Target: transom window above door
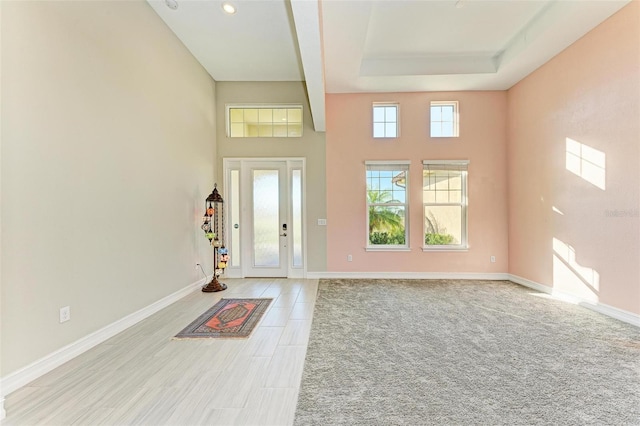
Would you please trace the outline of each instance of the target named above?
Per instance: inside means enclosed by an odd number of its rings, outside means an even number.
[[[226,112],[227,136],[233,138],[251,138],[302,137],[303,121],[303,113],[301,105],[227,105]]]

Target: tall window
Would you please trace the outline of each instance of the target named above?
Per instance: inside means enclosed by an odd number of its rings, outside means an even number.
[[[432,161],[424,160],[423,165],[423,204],[424,226],[424,249],[467,249],[467,177],[468,161],[464,160],[452,161]]]
[[[243,106],[227,106],[227,135],[232,138],[271,137],[301,137],[303,128],[302,109],[302,105],[289,105],[267,106],[258,105],[250,106],[245,105]]]
[[[430,137],[459,137],[458,112],[458,101],[432,101],[430,104]]]
[[[367,249],[408,249],[408,225],[407,216],[409,209],[407,192],[409,165],[409,161],[389,162],[367,161],[366,165],[367,201],[367,214],[368,237]]]
[[[398,104],[392,103],[374,103],[373,108],[373,138],[396,138],[398,135]]]

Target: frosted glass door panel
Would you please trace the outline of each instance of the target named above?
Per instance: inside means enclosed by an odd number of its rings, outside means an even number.
[[[240,265],[240,246],[240,232],[239,228],[240,220],[240,182],[239,178],[240,172],[239,170],[230,170],[230,177],[231,180],[230,185],[231,198],[230,202],[231,230],[230,232],[231,236],[231,243],[229,249],[231,266],[236,267]]]
[[[253,170],[253,198],[254,262],[254,266],[259,267],[280,267],[280,237],[279,202],[280,198],[279,189],[279,170]]]
[[[303,267],[302,238],[302,187],[301,170],[292,170],[291,194],[292,214],[293,250],[293,267],[298,268]]]

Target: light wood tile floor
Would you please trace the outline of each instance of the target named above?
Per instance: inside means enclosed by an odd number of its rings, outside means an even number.
[[[7,396],[5,403],[7,415],[1,426],[19,425],[291,425],[293,421],[317,292],[317,280],[287,279],[226,279],[229,289],[218,293],[203,293],[197,290],[186,297]],[[222,340],[218,339],[172,340],[174,335],[223,297],[227,298],[270,297],[274,299],[249,339]]]

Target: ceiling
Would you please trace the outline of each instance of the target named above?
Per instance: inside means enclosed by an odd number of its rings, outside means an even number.
[[[315,129],[323,132],[325,127],[324,94],[332,93],[491,90],[506,90],[627,4],[630,0],[380,0],[228,0],[238,8],[234,15],[223,13],[221,0],[146,0],[216,81],[305,81]],[[175,9],[168,7],[166,2],[177,4]]]

